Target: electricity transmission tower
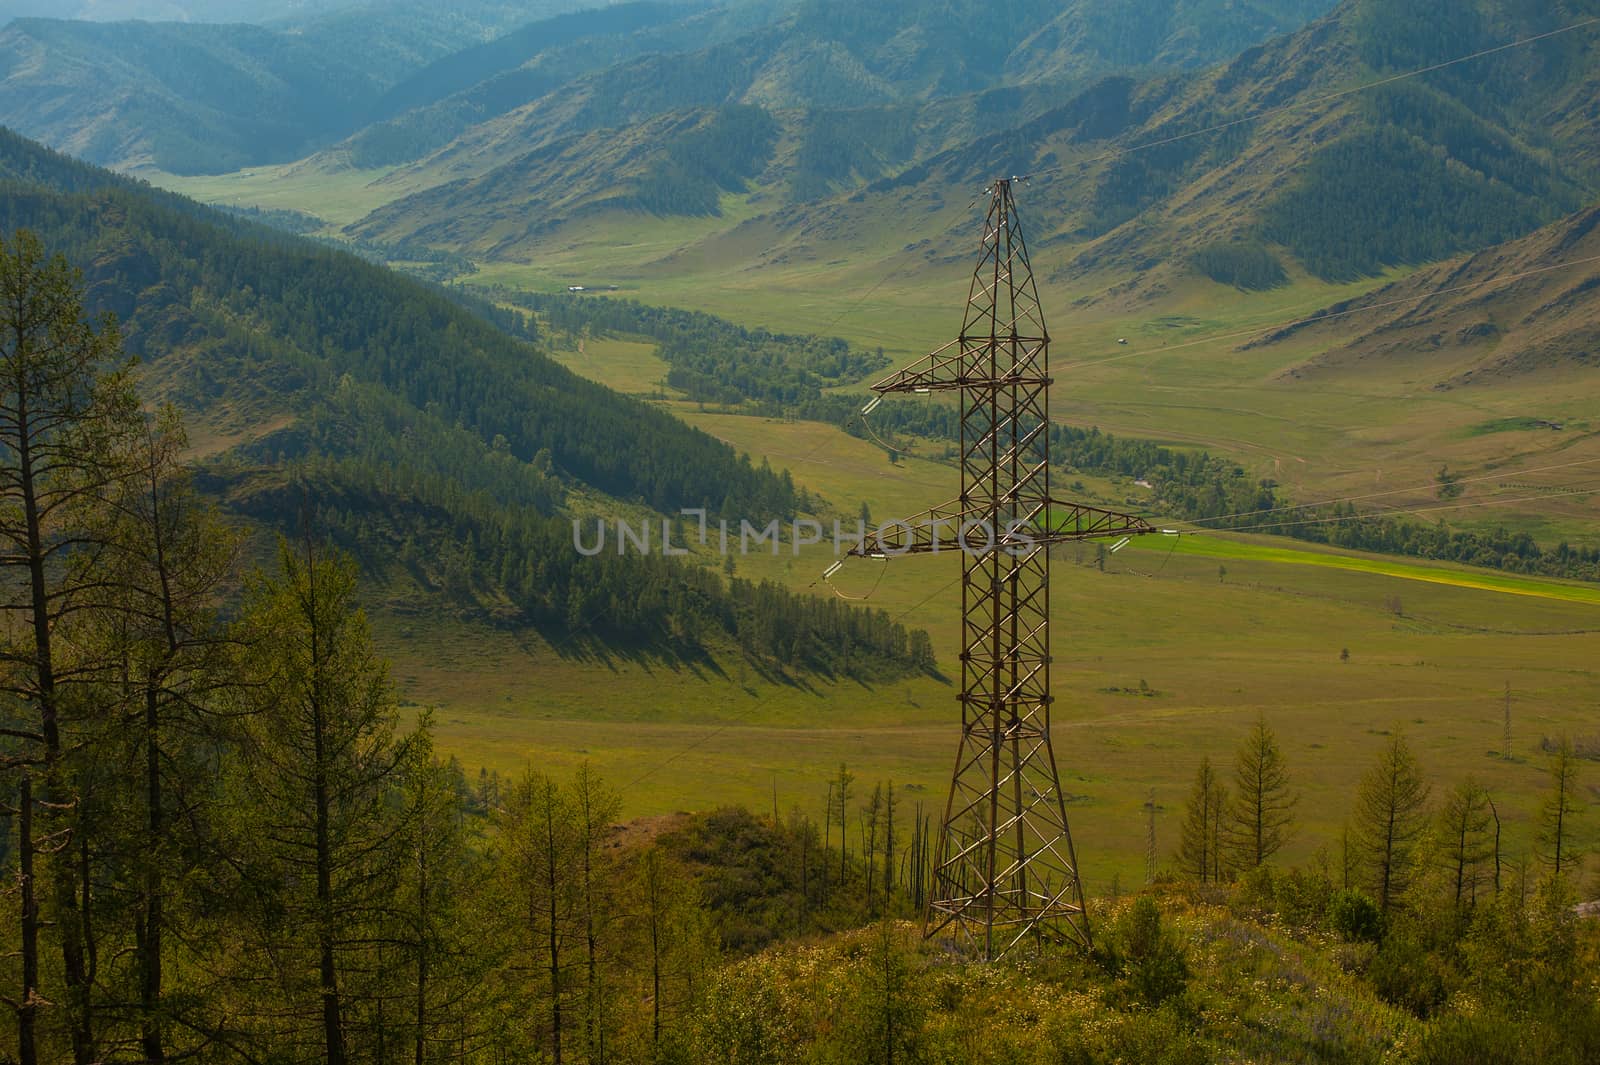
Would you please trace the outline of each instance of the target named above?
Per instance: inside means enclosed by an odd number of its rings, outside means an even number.
[[[1155,789],[1152,787],[1144,807],[1146,815],[1146,884],[1153,884],[1156,878],[1157,858]]]
[[[1090,931],[1051,735],[1049,548],[1055,543],[1140,535],[1157,531],[1138,518],[1053,498],[1049,489],[1048,335],[1012,196],[1012,182],[1001,178],[991,185],[981,250],[958,339],[872,386],[879,395],[863,410],[869,414],[885,394],[954,391],[960,403],[960,494],[956,499],[869,537],[850,553],[881,558],[907,553],[960,552],[962,561],[961,736],[939,840],[925,935],[947,938],[961,951],[992,961],[1026,940],[1069,939],[1089,947]]]

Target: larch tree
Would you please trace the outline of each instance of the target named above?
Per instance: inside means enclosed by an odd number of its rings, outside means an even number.
[[[605,845],[621,809],[621,797],[601,780],[587,761],[579,766],[570,787],[581,879],[579,886],[585,953],[584,1031],[588,1061],[603,1065],[608,1059],[607,1036],[608,1030],[605,943],[614,909],[614,863]]]
[[[840,847],[839,882],[841,886],[845,883],[847,874],[848,849],[847,845],[848,813],[848,804],[855,775],[848,771],[846,763],[841,762],[830,792],[830,802],[829,817],[837,819],[840,826]]]
[[[1420,843],[1428,827],[1427,802],[1431,791],[1404,736],[1396,732],[1381,753],[1377,764],[1364,775],[1358,792],[1353,824],[1361,866],[1382,912],[1390,913],[1411,883],[1418,864]]]
[[[1285,842],[1297,797],[1290,791],[1288,773],[1274,734],[1263,719],[1258,719],[1239,749],[1235,766],[1235,785],[1228,818],[1227,836],[1233,864],[1240,870],[1256,869],[1278,852]]]
[[[630,892],[635,900],[630,909],[637,914],[644,962],[645,989],[650,1004],[651,1060],[656,1060],[671,1024],[687,1012],[705,981],[705,975],[716,957],[715,932],[700,902],[699,890],[689,872],[655,844],[643,850],[636,863]]]
[[[1208,756],[1203,756],[1186,807],[1185,819],[1181,831],[1178,859],[1184,873],[1200,883],[1217,882],[1222,879],[1223,818],[1228,808],[1227,786],[1218,779]]]
[[[570,795],[552,779],[531,770],[511,789],[497,815],[497,872],[501,881],[499,893],[506,901],[507,940],[515,945],[508,964],[513,975],[531,985],[535,998],[544,1002],[546,1024],[532,1023],[530,1036],[523,1041],[525,1052],[547,1051],[557,1065],[563,1061],[565,1033],[570,1024],[567,1007],[572,945],[583,936],[580,871],[581,841]]]
[[[375,996],[376,930],[390,923],[406,863],[405,811],[394,799],[408,755],[408,740],[397,736],[397,709],[386,667],[374,652],[364,616],[354,605],[355,567],[349,560],[321,552],[308,534],[301,552],[280,541],[278,577],[255,580],[248,593],[242,625],[259,712],[251,718],[250,741],[244,762],[248,807],[243,828],[255,841],[260,872],[254,889],[270,896],[262,909],[270,918],[260,937],[280,978],[290,1029],[276,1038],[310,1047],[331,1065],[367,1056],[355,1044],[355,1031],[370,1027],[356,1015]]]
[[[1541,807],[1537,831],[1538,856],[1558,876],[1575,864],[1579,856],[1574,840],[1576,820],[1582,809],[1582,801],[1578,788],[1578,762],[1576,753],[1569,737],[1562,735],[1548,762],[1549,789]]]
[[[397,896],[394,938],[410,961],[394,992],[404,1003],[409,1025],[410,1059],[417,1065],[456,1058],[449,1047],[465,1042],[469,1028],[474,1044],[483,1036],[485,1014],[485,975],[499,955],[480,918],[479,864],[466,839],[460,793],[450,767],[436,760],[430,713],[425,711],[409,745],[398,795],[406,811],[405,850],[407,862]]]
[[[97,815],[83,830],[127,868],[125,893],[133,896],[132,945],[139,1047],[147,1061],[167,1061],[168,998],[165,978],[171,903],[179,882],[216,841],[199,809],[205,801],[207,752],[222,744],[238,689],[231,645],[216,613],[225,585],[236,575],[239,539],[198,496],[179,458],[188,442],[176,411],[168,407],[149,420],[133,443],[133,470],[104,512],[103,535],[118,548],[87,560],[115,590],[118,609],[101,612],[95,626],[121,664],[117,683],[121,712],[100,738],[118,764],[109,784],[129,816],[137,812],[137,824],[122,826],[110,815]],[[202,1034],[206,1026],[188,1017],[181,1027]]]
[[[1479,888],[1493,876],[1483,868],[1494,856],[1491,801],[1488,793],[1475,778],[1468,777],[1453,788],[1440,808],[1437,827],[1440,843],[1440,851],[1453,897],[1453,908],[1459,920],[1467,914],[1475,904]]]
[[[7,575],[0,601],[0,687],[15,703],[17,714],[4,728],[17,796],[11,809],[18,821],[19,985],[9,1000],[16,1014],[18,1059],[24,1065],[40,1061],[38,1015],[53,1004],[63,1007],[73,1060],[81,1065],[99,1059],[91,1014],[91,982],[84,938],[83,890],[74,827],[83,809],[69,762],[71,718],[95,713],[84,688],[105,677],[110,663],[78,656],[71,632],[111,597],[101,574],[72,564],[76,558],[113,549],[92,527],[91,517],[127,476],[125,443],[139,425],[138,405],[123,358],[114,320],[91,321],[83,309],[81,276],[61,257],[47,258],[37,237],[21,230],[8,242],[0,238],[0,562]],[[46,928],[60,941],[63,990],[45,989],[41,975],[41,936]]]

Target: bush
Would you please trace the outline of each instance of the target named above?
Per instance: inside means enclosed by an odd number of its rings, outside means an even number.
[[[1117,920],[1114,933],[1114,950],[1118,968],[1133,995],[1145,1004],[1156,1005],[1182,993],[1186,988],[1190,974],[1182,949],[1173,937],[1162,928],[1159,908],[1151,896],[1141,896]]]
[[[1429,951],[1409,934],[1393,934],[1386,937],[1368,967],[1367,976],[1375,991],[1388,1002],[1406,1009],[1425,1019],[1435,1013],[1448,997],[1449,969],[1444,960]]]
[[[1384,927],[1383,917],[1375,902],[1362,892],[1352,889],[1345,889],[1333,894],[1327,905],[1327,916],[1329,928],[1348,942],[1377,942],[1382,938]]]

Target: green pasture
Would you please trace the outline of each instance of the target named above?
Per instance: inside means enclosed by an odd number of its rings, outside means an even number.
[[[1308,565],[1387,576],[1403,580],[1418,581],[1585,604],[1600,607],[1600,585],[1510,574],[1498,571],[1332,551],[1307,545],[1275,546],[1208,533],[1194,534],[1185,529],[1179,537],[1139,538],[1128,546],[1165,555],[1173,553],[1223,560],[1246,559],[1292,565]]]
[[[1156,789],[1158,843],[1164,855],[1175,844],[1184,796],[1202,754],[1226,763],[1248,724],[1263,715],[1281,736],[1301,796],[1290,859],[1303,860],[1336,839],[1357,781],[1392,730],[1407,732],[1440,791],[1471,772],[1501,796],[1511,852],[1526,848],[1543,781],[1541,743],[1560,734],[1600,736],[1593,719],[1600,681],[1590,664],[1600,644],[1600,611],[1586,586],[1336,552],[1271,538],[1149,537],[1108,558],[1102,573],[1093,544],[1056,548],[1053,586],[1057,750],[1085,868],[1095,891],[1142,876],[1145,797]],[[438,704],[441,742],[470,766],[568,768],[587,758],[623,789],[629,813],[648,814],[729,802],[820,810],[828,777],[842,760],[864,781],[893,779],[935,811],[942,802],[955,749],[957,713],[953,677],[875,682],[768,677],[730,651],[692,664],[596,652],[468,626],[411,625],[407,636],[392,619],[379,629],[408,700]],[[915,452],[893,467],[877,447],[821,425],[697,411],[680,403],[684,418],[757,457],[791,468],[799,481],[850,517],[867,500],[876,520],[907,515],[954,495],[955,468]],[[818,578],[835,556],[826,544],[736,558],[737,573],[856,600],[929,631],[943,669],[955,669],[959,618],[958,560],[953,556],[848,561],[829,585]],[[1510,684],[1513,708],[1512,759],[1500,757],[1503,694]],[[1131,488],[1107,481],[1084,489],[1114,496]],[[1600,843],[1600,820],[1584,830]]]
[[[206,203],[229,207],[254,207],[305,212],[325,221],[335,230],[358,220],[394,199],[414,189],[400,182],[383,182],[394,168],[365,169],[341,168],[308,162],[257,166],[230,173],[211,175],[176,175],[157,170],[143,170],[134,175],[155,185]]]

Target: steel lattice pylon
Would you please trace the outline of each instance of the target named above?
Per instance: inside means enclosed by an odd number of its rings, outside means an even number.
[[[1089,925],[1051,737],[1049,546],[1058,542],[1145,534],[1157,531],[1138,518],[1051,498],[1049,486],[1048,334],[1014,206],[1011,180],[999,179],[991,187],[980,258],[974,272],[959,339],[873,386],[877,393],[957,391],[960,405],[961,490],[957,499],[863,541],[853,554],[885,557],[911,552],[960,551],[962,559],[961,737],[939,844],[925,934],[950,938],[959,950],[993,960],[1028,939],[1059,938],[1090,945]]]

